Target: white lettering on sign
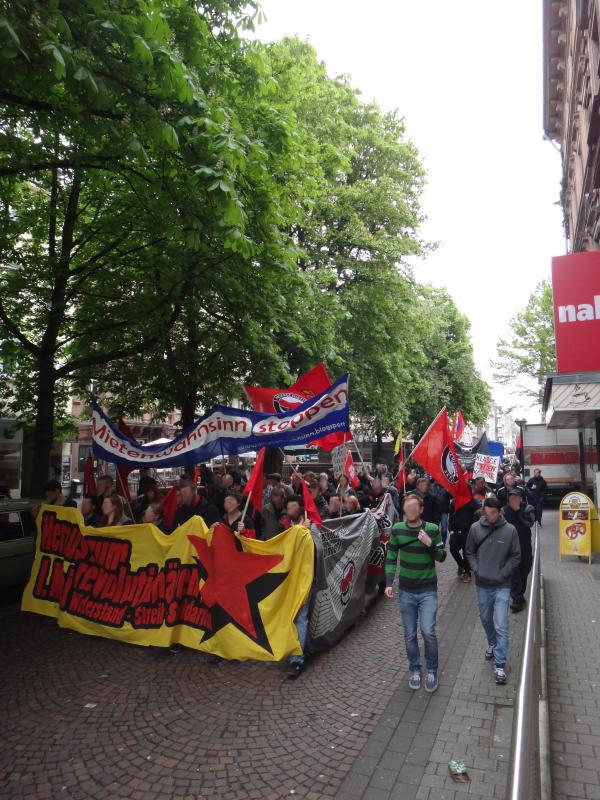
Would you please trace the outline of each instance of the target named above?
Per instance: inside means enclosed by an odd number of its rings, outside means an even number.
[[[583,321],[600,320],[600,295],[594,295],[594,304],[584,303],[575,306],[574,304],[558,306],[558,319],[559,323],[565,323]]]

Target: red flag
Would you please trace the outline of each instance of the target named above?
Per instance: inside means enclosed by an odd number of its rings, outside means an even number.
[[[92,453],[90,448],[85,463],[84,472],[83,489],[84,495],[96,495],[97,493],[94,471],[94,467]]]
[[[447,412],[445,406],[432,423],[413,451],[412,458],[424,468],[426,472],[453,496],[455,500],[456,511],[471,500],[471,493],[466,480],[466,476],[457,459],[453,441],[449,431]]]
[[[263,491],[263,463],[266,448],[264,446],[259,452],[256,463],[253,468],[248,481],[243,490],[243,495],[248,495],[255,511],[261,511],[262,507]]]
[[[281,413],[292,409],[329,388],[331,382],[323,364],[319,363],[308,372],[300,377],[296,382],[286,389],[248,386],[242,387],[253,409],[257,411],[271,413]],[[334,448],[352,439],[351,432],[338,432],[326,436],[309,444],[321,447],[328,452]]]
[[[175,520],[175,515],[178,507],[177,486],[172,486],[163,498],[161,502],[166,523],[171,527],[173,527]]]
[[[352,488],[355,489],[359,486],[359,480],[350,450],[347,450],[344,462],[344,473],[348,480]]]
[[[323,521],[319,514],[307,483],[304,479],[302,482],[302,488],[304,504],[306,513],[311,521],[320,526],[322,525]]]
[[[461,411],[458,410],[455,422],[454,427],[453,437],[455,441],[460,441],[466,426],[466,424]]]
[[[399,492],[403,492],[405,490],[406,472],[406,468],[403,450],[401,446],[399,453],[399,470],[396,479],[396,486]]]
[[[131,497],[129,487],[128,477],[133,468],[122,465],[117,465],[116,471],[117,473],[117,493],[124,496],[131,504]],[[121,417],[118,421],[118,429],[135,442],[136,441],[131,430]]]

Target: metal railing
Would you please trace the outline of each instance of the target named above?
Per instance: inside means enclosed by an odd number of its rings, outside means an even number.
[[[550,771],[547,702],[544,599],[540,560],[539,526],[536,522],[533,533],[533,560],[522,649],[521,666],[514,712],[510,764],[506,800],[550,800]]]

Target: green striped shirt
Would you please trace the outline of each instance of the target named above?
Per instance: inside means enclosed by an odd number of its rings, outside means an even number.
[[[393,526],[387,548],[385,569],[387,586],[392,586],[394,579],[398,557],[400,555],[399,588],[408,591],[417,592],[437,590],[436,561],[443,562],[446,557],[443,541],[437,526],[431,523],[423,523],[417,527],[410,527],[406,522],[399,522]],[[432,545],[428,548],[418,540],[418,534],[421,529],[432,539]]]

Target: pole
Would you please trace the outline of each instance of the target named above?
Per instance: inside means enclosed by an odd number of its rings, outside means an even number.
[[[357,443],[354,439],[352,440],[351,440],[350,444],[354,444],[354,446],[359,457],[362,466],[366,474],[367,470],[367,469],[361,453]]]
[[[578,433],[579,455],[580,478],[581,482],[581,491],[585,493],[587,490],[586,471],[585,454],[585,450],[584,433],[580,430]]]
[[[116,472],[118,480],[121,485],[121,490],[129,511],[132,522],[135,522],[134,517],[130,503],[128,498],[128,494],[124,486],[123,479],[117,465],[117,469]]]

